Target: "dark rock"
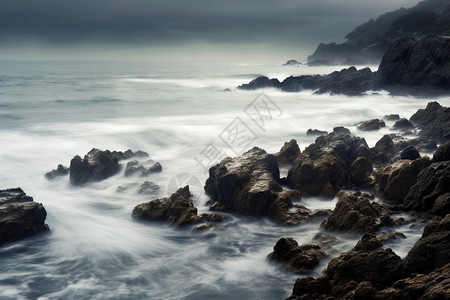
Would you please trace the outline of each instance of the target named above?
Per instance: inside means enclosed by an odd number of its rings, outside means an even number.
[[[147,171],[148,174],[155,173],[163,172],[162,171],[162,167],[160,163],[158,162],[157,162],[151,166]]]
[[[316,136],[325,135],[329,133],[326,131],[324,131],[316,129],[308,129],[306,134],[308,135],[306,136]]]
[[[432,213],[440,216],[444,216],[450,212],[448,203],[446,199],[443,195],[450,192],[450,161],[445,161],[443,162],[439,162],[433,163],[422,171],[419,175],[416,182],[410,189],[404,200],[404,204],[407,210],[419,213]],[[441,196],[443,196],[438,203],[437,199]]]
[[[433,96],[441,94],[448,94],[450,90],[450,74],[448,71],[448,64],[450,52],[450,40],[435,35],[431,35],[419,40],[412,38],[403,38],[393,41],[389,46],[380,64],[377,74],[377,78],[379,85],[388,90],[397,93],[405,93],[426,96]]]
[[[338,242],[338,239],[334,236],[327,234],[326,234],[319,232],[314,237],[312,241],[315,243],[319,244],[321,247],[326,249],[331,247]]]
[[[68,174],[69,174],[69,168],[65,167],[60,164],[59,163],[58,168],[46,173],[45,176],[47,179],[51,180],[55,178],[60,176],[64,176]]]
[[[333,133],[339,135],[337,134],[344,135],[350,135],[351,133],[349,129],[342,126],[337,126],[339,127],[334,127],[333,129]]]
[[[160,186],[150,181],[146,181],[140,185],[138,189],[138,194],[151,195],[158,195],[158,194],[160,190]]]
[[[351,174],[350,172],[352,182],[356,184],[357,186],[362,187],[367,187],[372,185],[372,181],[371,174],[373,170],[372,164],[370,159],[360,156],[362,157],[359,157],[352,163],[351,168]]]
[[[142,158],[147,157],[150,155],[146,152],[142,151],[139,150],[135,152],[129,149],[130,150],[124,151],[126,152],[118,151],[112,151],[112,153],[111,153],[113,157],[117,158],[118,161],[123,160],[134,158]]]
[[[342,192],[342,193],[332,213],[322,224],[323,227],[329,230],[342,231],[350,231],[364,233],[374,233],[378,228],[377,217],[380,216],[383,210],[377,203],[371,203],[368,199],[358,195],[357,193]]]
[[[237,89],[252,90],[264,88],[280,88],[281,84],[278,79],[269,79],[268,77],[264,76],[260,76],[258,77],[247,84],[243,84],[237,87],[239,88]]]
[[[217,217],[217,213],[210,217],[210,214],[204,214],[200,216],[197,214],[197,210],[189,198],[192,196],[189,191],[189,187],[187,186],[183,188],[180,188],[177,192],[172,194],[169,198],[165,198],[153,200],[147,203],[139,204],[133,209],[132,216],[134,218],[146,221],[166,221],[179,227],[195,224],[206,221],[221,221],[221,218]]]
[[[426,274],[446,265],[450,263],[450,213],[445,218],[439,221],[433,221],[426,225],[422,236],[410,251],[405,259],[408,267],[412,272]]]
[[[116,174],[120,171],[120,166],[118,162],[118,158],[108,150],[104,151],[96,149],[92,149],[83,159],[77,155],[71,160],[70,167],[70,182],[74,185],[82,185],[89,182],[98,181],[108,178]]]
[[[274,247],[274,251],[269,254],[268,258],[274,261],[281,262],[285,268],[297,273],[306,273],[312,271],[319,263],[320,259],[326,256],[325,252],[321,250],[320,246],[317,245],[307,244],[300,246],[298,244],[293,238],[280,238]]]
[[[433,157],[433,162],[449,161],[450,159],[450,140],[449,140],[442,144],[441,144],[434,154]]]
[[[371,150],[372,150],[373,157],[373,161],[378,163],[383,164],[389,163],[392,159],[398,152],[396,147],[394,143],[389,135],[384,135],[376,144]]]
[[[418,158],[420,158],[420,154],[418,150],[414,147],[412,146],[408,146],[400,152],[400,159],[414,160]]]
[[[382,118],[385,120],[390,121],[396,121],[400,119],[400,116],[397,114],[391,114],[390,115],[386,115]]]
[[[297,207],[297,209],[293,210],[294,206],[292,200],[300,200],[301,198],[300,193],[294,190],[288,190],[280,192],[276,200],[270,205],[268,212],[268,216],[279,223],[286,225],[295,225],[304,223],[313,219],[313,218],[318,211],[314,212],[306,208],[302,207]]]
[[[137,160],[132,160],[134,161],[130,161],[127,163],[124,175],[127,177],[131,176],[137,173],[138,173],[142,175],[143,172],[146,172],[146,170],[142,165],[141,166]]]
[[[409,130],[413,128],[414,128],[414,126],[411,122],[404,118],[400,119],[393,125],[394,130],[395,129],[400,130]]]
[[[302,63],[297,61],[297,60],[291,59],[292,60],[288,60],[285,64],[284,62],[283,66],[289,66],[302,65]]]
[[[404,199],[410,191],[410,188],[417,182],[420,172],[429,166],[431,162],[428,157],[422,157],[424,158],[413,160],[401,160],[382,169],[377,172],[375,178],[377,190],[380,193],[390,200],[402,203]]]
[[[283,147],[280,150],[280,151],[274,154],[276,158],[279,165],[282,166],[289,165],[293,163],[293,162],[300,153],[300,150],[298,145],[295,139],[293,139],[290,141],[285,143]]]
[[[375,288],[380,288],[392,285],[396,281],[406,277],[408,275],[408,271],[405,262],[390,249],[384,249],[371,252],[363,251],[350,251],[342,253],[339,257],[332,259],[328,265],[326,272],[327,276],[337,284],[341,284],[346,282],[353,281],[359,283],[364,281],[368,281],[372,283]]]
[[[331,288],[330,280],[326,277],[312,278],[314,277],[307,277],[305,278],[298,278],[295,283],[293,291],[293,295],[301,296],[305,296],[309,295],[311,298],[294,298],[297,299],[320,299],[322,294],[328,295]],[[329,298],[321,298],[324,299],[331,299]],[[294,299],[293,297],[288,299]]]
[[[431,102],[427,104],[426,109],[419,109],[412,117],[411,115],[410,121],[421,129],[420,134],[419,132],[420,137],[428,139],[433,139],[440,143],[444,143],[450,139],[450,108],[442,107],[439,103],[435,102]]]
[[[371,131],[378,130],[381,128],[386,126],[385,122],[382,120],[376,119],[372,119],[363,122],[358,125],[358,129],[364,131]]]
[[[352,250],[355,251],[372,251],[382,247],[382,242],[378,239],[377,238],[375,234],[364,234],[364,235],[361,239]]]
[[[42,204],[33,202],[33,198],[28,196],[19,188],[15,189],[0,190],[0,245],[6,243],[15,241],[42,233],[49,230],[49,227],[45,223],[47,213]]]

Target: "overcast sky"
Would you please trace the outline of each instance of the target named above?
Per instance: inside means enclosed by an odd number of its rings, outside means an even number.
[[[293,50],[303,48],[307,51],[316,47],[319,42],[342,42],[346,34],[358,25],[383,13],[402,7],[413,7],[419,0],[380,0],[376,1],[362,0],[201,0],[0,0],[0,48],[11,49],[32,45],[58,47],[99,47],[103,45],[115,45],[126,48],[202,45],[243,45],[246,49],[255,46],[279,47]]]

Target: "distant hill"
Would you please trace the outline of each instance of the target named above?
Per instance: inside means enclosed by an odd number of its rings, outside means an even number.
[[[429,34],[435,34],[443,36],[450,36],[450,0],[426,0],[419,3],[414,7],[409,9],[402,8],[382,15],[374,20],[372,19],[356,28],[344,37],[348,40],[341,44],[332,43],[326,44],[321,43],[313,54],[307,58],[309,65],[332,65],[349,64],[349,65],[370,63],[379,64],[390,42],[398,38],[405,37],[414,37],[419,39]]]

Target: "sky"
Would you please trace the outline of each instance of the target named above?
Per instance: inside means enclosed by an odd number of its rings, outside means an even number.
[[[36,56],[74,54],[83,55],[100,53],[104,56],[121,54],[131,56],[138,56],[143,53],[164,53],[168,55],[174,55],[183,50],[187,53],[206,52],[213,54],[219,51],[258,55],[278,53],[282,56],[292,56],[303,58],[314,50],[320,42],[343,42],[345,34],[371,18],[375,18],[383,13],[403,7],[409,8],[417,4],[419,0],[380,0],[376,1],[362,0],[175,0],[0,0],[0,58],[24,55]]]

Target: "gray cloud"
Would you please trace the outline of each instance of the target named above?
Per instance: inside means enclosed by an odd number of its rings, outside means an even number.
[[[203,0],[40,0],[1,0],[0,5],[0,43],[6,45],[17,42],[36,41],[53,44],[97,43],[142,44],[160,44],[199,41],[204,42],[219,42],[248,43],[257,42],[299,44],[303,41],[340,41],[346,33],[361,23],[380,14],[403,6],[410,7],[416,4],[417,0],[381,1],[374,3],[368,1],[344,0],[338,1],[330,0]]]

